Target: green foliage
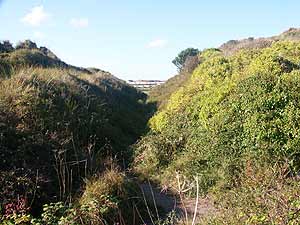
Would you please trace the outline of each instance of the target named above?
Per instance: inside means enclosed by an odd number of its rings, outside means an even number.
[[[0,55],[1,65],[3,61],[15,70],[25,69],[23,67],[36,67],[51,68],[68,69],[72,70],[77,73],[86,73],[90,74],[97,73],[109,74],[110,73],[97,69],[91,70],[83,68],[70,65],[62,61],[51,51],[45,47],[37,47],[36,43],[28,40],[17,44],[16,48],[13,48],[9,41],[5,41],[0,44]],[[4,73],[2,68],[0,66],[0,75],[1,77],[5,76],[6,77],[10,74]]]
[[[37,49],[31,49],[21,48],[19,49],[14,51],[9,54],[6,55],[2,55],[10,64],[16,68],[19,68],[31,66],[36,67],[34,66],[45,67],[54,67],[67,68],[67,65],[61,61],[56,59],[51,58],[44,54],[44,53]]]
[[[10,63],[8,61],[1,58],[0,59],[0,79],[1,79],[9,77],[12,72],[12,67]]]
[[[130,162],[132,157],[130,145],[134,143],[139,136],[144,130],[147,121],[148,107],[145,103],[145,95],[112,76],[103,74],[78,74],[68,70],[46,69],[25,69],[12,74],[9,78],[0,81],[0,153],[1,157],[0,176],[5,178],[7,174],[14,174],[1,185],[1,204],[6,204],[20,196],[28,196],[29,202],[33,201],[32,208],[37,214],[43,203],[51,201],[65,200],[81,186],[83,177],[103,169],[103,160],[107,157],[112,157],[126,167]],[[20,181],[26,178],[31,188],[25,188]],[[16,188],[13,192],[9,191]]]
[[[47,225],[63,225],[67,224],[71,225],[88,224],[94,225],[101,224],[114,224],[118,223],[123,224],[133,224],[141,222],[141,218],[139,218],[137,213],[143,217],[145,214],[145,207],[142,201],[139,189],[131,180],[127,179],[124,173],[123,173],[114,167],[111,169],[106,171],[102,174],[94,177],[87,181],[84,191],[79,200],[73,204],[66,205],[61,202],[52,203],[43,205],[43,211],[40,218],[34,218],[30,215],[26,214],[15,214],[8,217],[4,217],[0,221],[5,224],[10,224]]]
[[[188,48],[184,50],[179,53],[178,55],[172,62],[178,69],[179,71],[183,68],[184,64],[189,56],[197,56],[199,52],[199,50],[194,48]]]
[[[15,49],[0,51],[0,223],[5,224],[93,224],[138,223],[152,214],[151,208],[145,207],[137,185],[106,158],[112,158],[125,168],[133,161],[135,172],[171,187],[176,187],[176,174],[182,174],[185,184],[191,184],[195,175],[199,178],[200,194],[212,194],[219,207],[214,218],[202,218],[202,224],[299,224],[300,214],[298,174],[300,162],[300,109],[299,105],[300,93],[300,42],[275,42],[269,47],[264,49],[240,50],[229,57],[217,49],[206,49],[199,54],[198,49],[185,49],[173,62],[181,71],[190,56],[197,56],[197,62],[191,64],[191,68],[200,62],[193,74],[183,73],[152,92],[150,101],[161,103],[160,110],[149,121],[150,130],[134,147],[130,147],[144,131],[149,115],[154,111],[150,104],[145,104],[146,96],[108,73],[94,68],[84,69],[70,66],[61,61],[46,48],[39,48],[33,43],[28,41],[21,44]],[[164,219],[158,219],[157,224],[174,224],[177,216],[172,212]],[[41,216],[33,218],[29,211]],[[43,68],[28,70],[30,66]],[[79,199],[71,201],[76,193]],[[9,43],[1,46],[9,49]],[[293,29],[289,35],[295,36]],[[86,180],[84,187],[82,180]]]
[[[41,215],[41,219],[33,219],[31,220],[32,224],[36,225],[45,224],[62,224],[60,223],[59,223],[64,214],[67,212],[68,207],[66,207],[62,202],[59,202],[55,203],[45,204],[43,207],[43,212]]]
[[[299,188],[299,182],[297,179],[287,176],[288,168],[276,166],[272,168],[270,166],[255,168],[249,162],[241,181],[241,185],[229,191],[226,191],[222,193],[216,192],[214,194],[218,207],[218,212],[213,216],[202,217],[200,224],[231,224],[235,225],[244,224],[272,224],[276,225],[283,224],[295,225],[300,223],[300,215],[299,211],[300,207]]]
[[[299,139],[297,134],[299,130],[299,87],[300,72],[298,64],[300,53],[300,44],[296,42],[276,42],[270,48],[242,51],[230,57],[225,57],[217,50],[212,49],[204,51],[200,55],[201,63],[196,69],[186,85],[178,89],[170,98],[166,107],[160,110],[150,121],[151,131],[136,146],[136,170],[142,174],[149,175],[165,183],[175,181],[174,175],[175,171],[179,171],[189,178],[198,173],[202,177],[200,184],[204,193],[214,187],[223,188],[230,188],[238,184],[246,162],[251,159],[258,165],[266,162],[271,164],[287,162],[292,172],[296,173],[299,169]]]
[[[190,79],[191,75],[190,73],[181,73],[173,77],[168,80],[163,84],[153,87],[150,91],[148,95],[148,102],[153,103],[157,105],[159,109],[163,109],[166,106],[171,95],[187,83],[188,80]]]
[[[0,194],[0,214],[4,213],[1,223],[9,224],[83,224],[79,219],[84,219],[86,224],[97,224],[101,221],[117,221],[120,211],[124,212],[122,217],[130,216],[131,212],[121,211],[127,207],[133,207],[126,195],[111,190],[112,186],[119,181],[106,179],[107,175],[99,177],[100,181],[87,182],[86,190],[82,199],[91,200],[77,203],[73,199],[82,189],[84,179],[107,168],[106,159],[111,157],[124,168],[128,167],[132,159],[132,151],[130,147],[145,130],[148,118],[153,109],[151,105],[146,103],[146,95],[131,87],[107,72],[95,68],[87,69],[71,66],[61,61],[48,49],[44,47],[37,48],[36,44],[29,41],[22,42],[14,49],[7,50],[9,46],[5,42],[0,47],[6,47],[0,54],[0,179],[1,183]],[[131,191],[137,196],[130,182],[125,181],[124,175],[116,176],[121,179],[119,183],[126,193]],[[107,190],[96,190],[92,197],[91,185],[98,188],[104,185]],[[21,212],[18,199],[25,199]],[[138,203],[134,203],[140,210],[144,209]],[[39,216],[32,220],[32,216]],[[70,202],[75,203],[69,207]]]
[[[188,56],[183,63],[181,70],[179,74],[167,80],[164,84],[156,86],[150,90],[148,100],[150,102],[156,103],[159,109],[161,110],[166,107],[169,100],[172,94],[178,91],[187,84],[189,80],[191,77],[192,73],[198,65],[208,59],[214,55],[218,55],[220,56],[223,54],[217,49],[204,49],[200,55],[198,50],[197,49],[198,53],[194,56]]]
[[[177,224],[179,219],[178,218],[178,214],[177,216],[175,210],[174,210],[169,213],[168,214],[164,219],[160,219],[157,221],[156,222],[157,225],[172,225]]]
[[[13,51],[14,49],[12,45],[9,41],[2,41],[4,42],[0,42],[0,53],[8,53]]]
[[[36,43],[33,42],[29,40],[24,40],[26,41],[20,42],[16,45],[16,49],[37,49],[37,47]]]
[[[86,213],[83,220],[88,222],[92,221],[96,224],[101,224],[100,221],[104,224],[105,222],[109,224],[117,223],[116,221],[122,222],[122,220],[127,221],[127,223],[132,223],[132,219],[135,204],[138,205],[138,199],[140,194],[139,189],[132,181],[126,178],[125,174],[120,172],[115,168],[113,168],[104,172],[100,177],[95,177],[87,181],[85,189],[79,201],[81,209],[83,206],[93,209]],[[143,210],[141,206],[139,206],[139,210]]]

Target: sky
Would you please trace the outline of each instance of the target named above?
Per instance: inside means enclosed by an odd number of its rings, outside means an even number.
[[[201,49],[219,46],[228,40],[252,37],[272,36],[280,33],[291,27],[300,27],[300,0],[294,0],[211,0],[207,1],[197,0],[0,0],[0,40],[9,40],[15,43],[21,40],[30,39],[36,42],[39,46],[46,46],[65,62],[78,66],[87,67],[96,67],[110,72],[121,79],[156,79],[165,80],[176,74],[176,68],[171,62],[181,50],[190,47]]]

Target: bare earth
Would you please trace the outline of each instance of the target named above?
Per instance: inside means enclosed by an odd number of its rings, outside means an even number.
[[[166,214],[174,210],[177,216],[183,219],[185,218],[185,210],[187,213],[189,221],[193,219],[196,203],[196,199],[186,199],[182,202],[173,194],[169,192],[162,191],[161,188],[155,186],[150,183],[146,182],[141,184],[140,183],[140,188],[144,193],[148,201],[153,199],[152,194],[153,193],[156,204],[158,208],[163,210]],[[196,217],[196,221],[200,221],[199,220],[202,216],[212,215],[217,212],[211,200],[207,198],[199,198]],[[151,224],[150,222],[146,224]]]

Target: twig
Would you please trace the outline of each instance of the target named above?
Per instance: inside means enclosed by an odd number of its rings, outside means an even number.
[[[195,177],[197,190],[197,195],[195,207],[193,219],[192,224],[193,225],[195,224],[196,217],[198,208],[199,192],[199,188],[198,177],[199,176]]]
[[[34,201],[36,194],[37,187],[38,185],[38,181],[39,171],[37,168],[36,179],[36,184],[35,185],[34,194],[30,204],[30,208],[31,207]]]
[[[135,207],[138,214],[138,215],[143,223],[144,224],[146,224],[141,215],[139,212],[139,211],[134,203],[134,207]]]
[[[186,206],[185,206],[181,190],[181,186],[179,178],[179,174],[177,172],[176,179],[177,177],[178,190],[177,190],[179,194],[181,204],[183,205],[184,213],[185,211],[185,216],[186,224],[188,224],[188,216]]]
[[[157,216],[158,221],[160,219],[159,216],[159,215],[156,202],[152,187],[152,186],[149,181],[148,179],[149,188],[150,186],[151,193],[153,200],[153,201],[155,208]]]
[[[148,213],[151,221],[153,225],[154,224],[156,224],[154,222],[149,208],[147,202],[144,191],[143,190],[141,186],[140,187],[140,188],[142,192],[143,197],[147,210]]]

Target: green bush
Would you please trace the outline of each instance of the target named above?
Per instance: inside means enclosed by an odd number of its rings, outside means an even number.
[[[289,171],[287,166],[275,166],[271,168],[269,165],[265,166],[261,166],[258,168],[253,165],[249,161],[241,180],[241,185],[228,191],[218,192],[214,192],[214,199],[217,204],[217,213],[213,216],[202,217],[200,224],[231,224],[235,225],[244,224],[272,224],[276,225],[283,224],[295,225],[300,223],[300,214],[299,181],[295,178],[287,176]]]
[[[11,67],[10,63],[6,62],[8,61],[0,58],[0,79],[1,79],[9,77],[12,72],[12,65]]]
[[[299,169],[299,138],[297,134],[299,130],[299,104],[300,72],[298,64],[300,53],[300,44],[296,42],[276,42],[269,48],[257,50],[244,50],[230,57],[224,57],[218,50],[206,50],[200,55],[201,63],[196,69],[186,85],[173,93],[166,107],[160,110],[149,122],[151,130],[136,146],[136,159],[135,167],[138,172],[167,183],[175,181],[174,171],[178,171],[191,178],[197,174],[202,176],[201,186],[204,193],[213,187],[230,188],[238,184],[240,175],[244,170],[246,161],[253,160],[258,165],[266,162],[271,164],[288,162],[291,172],[295,174]]]

